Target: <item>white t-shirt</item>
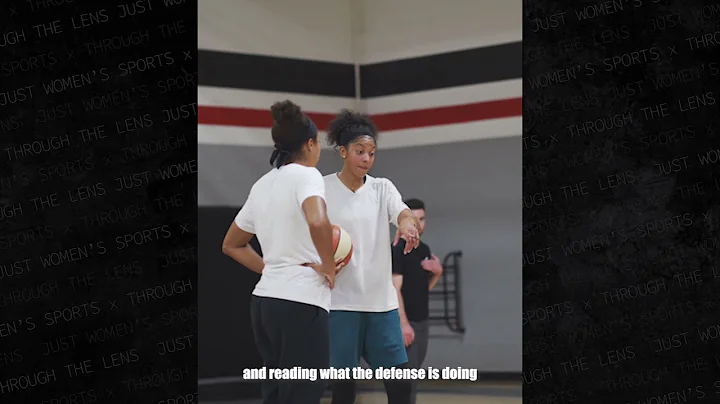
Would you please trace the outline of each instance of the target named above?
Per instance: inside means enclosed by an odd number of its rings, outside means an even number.
[[[246,202],[235,218],[235,223],[240,229],[256,235],[261,246],[265,265],[260,279],[252,293],[256,296],[276,298],[318,306],[328,311],[330,307],[330,290],[323,277],[311,268],[301,265],[307,263],[319,263],[320,259],[311,237],[309,229],[301,204],[308,198],[314,196],[325,197],[325,188],[322,176],[316,168],[293,164],[289,164],[277,169],[273,169],[258,180],[253,186]]]
[[[384,312],[399,308],[396,291],[392,283],[391,250],[391,235],[390,222],[397,226],[398,215],[407,207],[397,189],[390,180],[383,178],[374,178],[368,175],[362,187],[353,192],[343,184],[336,173],[324,176],[326,191],[326,200],[329,218],[332,223],[340,226],[348,232],[353,242],[353,255],[347,266],[343,268],[336,278],[332,296],[331,310],[361,311],[368,312]]]

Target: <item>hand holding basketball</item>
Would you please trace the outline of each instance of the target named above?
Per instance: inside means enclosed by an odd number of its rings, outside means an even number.
[[[331,289],[334,287],[335,275],[349,262],[352,257],[353,249],[352,241],[348,233],[343,229],[337,225],[333,225],[333,237],[334,259],[335,265],[334,272],[328,268],[323,268],[323,265],[318,263],[309,263],[305,265],[310,267],[325,277]]]

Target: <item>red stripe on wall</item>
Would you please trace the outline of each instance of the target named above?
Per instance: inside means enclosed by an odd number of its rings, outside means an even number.
[[[200,124],[262,128],[272,128],[272,121],[270,111],[265,109],[257,109],[230,107],[202,106],[198,107],[198,123]],[[315,113],[306,111],[305,113],[313,120],[318,127],[322,129],[326,128],[335,115],[326,113]]]
[[[470,122],[491,119],[522,116],[522,98],[517,98],[443,107],[378,114],[371,116],[380,131],[396,130]],[[264,128],[272,128],[272,121],[269,110],[229,107],[199,106],[198,117],[199,124]],[[333,118],[335,114],[306,112],[320,129],[325,129]]]
[[[378,114],[372,116],[373,121],[379,129],[385,131],[463,123],[483,120],[518,116],[522,116],[522,98],[517,98],[500,100],[452,106]]]

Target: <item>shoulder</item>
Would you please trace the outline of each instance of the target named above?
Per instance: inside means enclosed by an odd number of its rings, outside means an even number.
[[[374,187],[373,188],[384,190],[395,188],[395,187],[391,180],[387,178],[379,177],[372,177],[368,175],[367,176],[366,182]]]
[[[257,180],[255,184],[256,185],[259,183],[261,183],[276,175],[279,171],[278,169],[274,168],[270,170]]]
[[[252,186],[250,190],[250,194],[258,192],[277,175],[278,171],[277,169],[273,168],[257,180]]]
[[[336,187],[341,184],[337,176],[337,173],[334,173],[323,176],[323,180],[325,184],[326,188],[332,189]]]
[[[375,177],[368,175],[366,175],[366,177],[365,181],[370,184],[382,184],[387,179],[380,177]]]
[[[322,180],[322,175],[317,168],[313,167],[309,167],[297,164],[292,164],[282,168],[282,170],[286,171],[289,175],[295,179],[303,179]]]
[[[388,178],[384,178],[380,177],[382,178],[374,178],[374,179],[377,183],[382,184],[382,187],[386,189],[396,189],[396,187],[394,183]]]
[[[396,196],[399,192],[395,186],[392,181],[386,178],[374,178],[368,176],[367,182],[369,183],[371,188],[375,194],[383,199]]]
[[[283,169],[281,170],[287,170],[288,172],[299,173],[309,173],[316,174],[322,176],[317,168],[315,167],[306,166],[298,164],[290,164],[281,168]]]

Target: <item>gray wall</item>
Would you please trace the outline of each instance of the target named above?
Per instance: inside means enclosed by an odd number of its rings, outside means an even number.
[[[428,227],[424,239],[439,257],[455,250],[462,250],[462,300],[466,333],[462,339],[432,339],[425,366],[473,367],[485,372],[520,372],[522,343],[521,318],[522,297],[521,260],[522,239],[521,186],[521,137],[384,150],[380,150],[371,175],[391,178],[405,198],[416,197],[425,200],[428,210]],[[199,145],[200,176],[198,184],[200,205],[225,206],[240,206],[244,201],[252,183],[269,169],[270,148],[261,148]],[[339,170],[341,163],[334,151],[325,151],[318,168],[325,174]],[[201,260],[200,271],[213,269],[204,267]],[[209,165],[215,166],[212,170],[204,170]],[[217,169],[224,165],[228,170]]]

